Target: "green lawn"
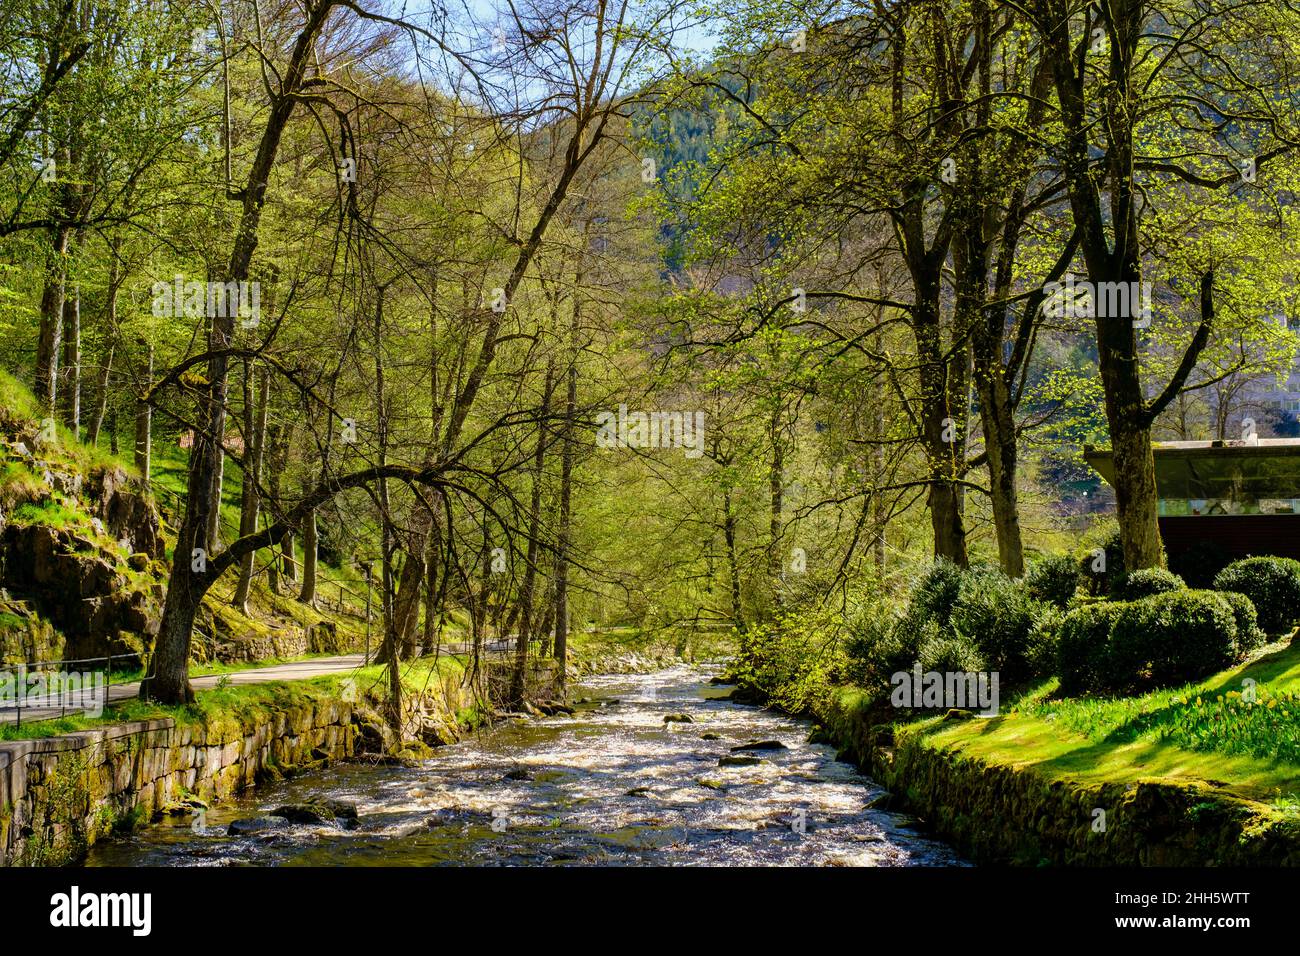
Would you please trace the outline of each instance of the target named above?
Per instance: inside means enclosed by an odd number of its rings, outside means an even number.
[[[1300,645],[1274,644],[1249,663],[1185,687],[1155,692],[1136,698],[1051,700],[1055,680],[1003,708],[1001,717],[954,722],[931,718],[899,728],[899,734],[922,732],[932,744],[1012,767],[1032,768],[1051,777],[1090,783],[1139,781],[1200,782],[1243,798],[1292,808],[1300,798]],[[1256,680],[1254,703],[1242,699],[1243,679]]]

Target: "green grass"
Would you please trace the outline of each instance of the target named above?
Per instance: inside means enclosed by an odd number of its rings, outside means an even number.
[[[1003,706],[1001,716],[985,720],[948,722],[933,717],[898,727],[899,734],[922,733],[933,746],[957,748],[966,755],[1020,768],[1032,768],[1055,778],[1091,783],[1159,779],[1171,782],[1204,782],[1242,798],[1272,803],[1276,806],[1293,805],[1300,797],[1300,645],[1271,645],[1258,659],[1195,684],[1132,698],[1088,698],[1052,700],[1056,681],[1047,682],[1012,704]],[[1256,703],[1245,703],[1240,696],[1243,678],[1256,680]]]

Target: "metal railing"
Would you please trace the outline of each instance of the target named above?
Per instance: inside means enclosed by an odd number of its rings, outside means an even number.
[[[28,719],[29,723],[65,717],[69,712],[82,714],[97,710],[100,714],[108,704],[113,683],[113,667],[115,663],[122,665],[131,660],[142,662],[142,652],[128,651],[94,658],[12,663],[0,662],[0,675],[11,675],[5,686],[13,689],[12,700],[9,692],[0,695],[0,721],[12,711],[16,727],[22,727],[24,707],[30,712],[52,711],[57,705],[58,713]],[[45,670],[58,674],[58,690],[48,690],[50,682],[37,679],[38,686],[45,688],[44,692],[29,696],[28,690],[33,672],[38,675]],[[72,673],[77,675],[76,687],[70,691]],[[103,674],[101,682],[95,683],[93,677]],[[147,674],[133,680],[147,679],[153,675]],[[88,687],[83,679],[88,676],[92,678]]]

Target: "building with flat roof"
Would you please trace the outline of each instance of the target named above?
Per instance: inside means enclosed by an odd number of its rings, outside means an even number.
[[[1214,544],[1233,557],[1267,554],[1300,558],[1300,438],[1264,438],[1232,441],[1179,441],[1155,443],[1153,448],[1159,509],[1159,525],[1167,555],[1172,558],[1198,544]],[[1085,446],[1084,459],[1109,483],[1115,483],[1112,450]]]

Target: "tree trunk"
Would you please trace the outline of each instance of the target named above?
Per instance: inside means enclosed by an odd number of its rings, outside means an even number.
[[[36,397],[42,408],[49,413],[54,412],[58,389],[59,359],[64,321],[63,312],[66,292],[67,256],[72,231],[70,227],[61,224],[52,230],[52,247],[46,271],[40,309],[40,321],[36,361],[34,389]]]
[[[416,538],[406,550],[406,557],[398,581],[394,612],[394,622],[402,660],[409,660],[416,656],[419,646],[416,639],[418,630],[421,593],[426,574],[424,550],[427,545],[427,533]]]
[[[112,369],[115,353],[116,340],[110,340],[107,350],[102,359],[95,387],[95,406],[88,424],[86,442],[92,447],[97,447],[108,404]]]
[[[571,357],[567,375],[567,389],[562,449],[557,550],[555,566],[555,638],[554,651],[561,691],[566,693],[567,641],[569,629],[568,581],[571,526],[571,496],[573,461],[575,452],[574,429],[576,413],[577,375],[576,365]]]
[[[301,589],[298,600],[310,606],[315,606],[317,579],[318,553],[318,538],[316,513],[314,508],[306,517],[303,523],[303,572]]]
[[[542,489],[544,474],[547,421],[549,417],[553,390],[554,362],[549,362],[546,370],[542,402],[539,414],[538,436],[533,465],[533,481],[530,501],[527,554],[521,598],[519,633],[516,646],[515,668],[509,696],[512,706],[523,702],[526,691],[528,648],[532,628],[537,623],[533,619],[536,579],[536,565],[539,546]]]
[[[148,402],[141,400],[137,402],[135,422],[134,461],[143,478],[148,481],[151,475],[151,430],[152,408]],[[146,347],[146,359],[145,363],[146,381],[151,383],[154,372],[154,351],[152,343],[144,343]],[[112,415],[115,421],[116,410]],[[112,431],[116,436],[116,427]]]
[[[117,243],[113,241],[110,245],[110,261],[105,320],[105,326],[108,338],[106,353],[102,359],[96,384],[96,403],[88,426],[87,443],[93,447],[97,447],[108,404],[112,367],[119,335],[117,316],[118,297],[122,279],[117,256]]]
[[[769,535],[767,561],[769,582],[774,605],[778,610],[782,605],[782,585],[784,561],[780,548],[783,531],[783,479],[785,451],[781,418],[781,402],[774,398],[774,404],[768,425],[771,455],[768,472],[769,498]]]
[[[207,382],[200,400],[187,483],[185,516],[179,527],[164,613],[168,626],[160,631],[157,673],[141,683],[141,697],[175,705],[189,700],[188,670],[193,614],[198,601],[189,597],[196,587],[195,574],[185,556],[207,541],[212,524],[212,512],[219,509],[220,476],[223,452],[221,445],[227,400],[229,356],[223,352],[233,341],[235,315],[214,318],[210,344],[214,352],[208,364]],[[247,281],[258,242],[261,216],[275,158],[314,53],[317,38],[335,5],[324,0],[307,10],[307,20],[298,35],[270,111],[242,193],[242,208],[225,281]]]
[[[255,407],[252,400],[251,369],[245,369],[245,388],[246,430],[250,444],[245,457],[246,469],[242,486],[240,537],[254,532],[258,525],[260,505],[260,490],[268,413],[270,384],[269,371],[265,368],[260,369],[258,379],[258,391]],[[244,613],[248,613],[247,603],[251,589],[256,553],[252,551],[241,559],[239,577],[232,603]]]
[[[80,292],[78,286],[71,297],[65,296],[63,307],[63,359],[61,372],[62,384],[60,399],[62,405],[64,423],[75,438],[80,439],[81,397],[81,323]]]
[[[724,538],[727,550],[733,625],[742,634],[746,629],[741,603],[740,576],[736,544],[736,519],[733,511],[731,490],[729,486],[723,488],[723,526]]]
[[[387,479],[381,477],[378,488],[381,519],[382,592],[383,623],[384,627],[382,657],[387,662],[390,696],[389,702],[391,723],[399,745],[402,737],[402,692],[397,638],[393,613],[393,585],[392,562],[394,547]],[[385,288],[378,287],[374,320],[375,397],[378,420],[378,459],[381,467],[386,464],[387,444],[387,407],[385,403],[385,389],[382,330]]]

